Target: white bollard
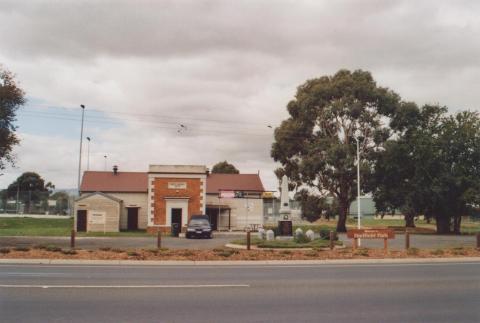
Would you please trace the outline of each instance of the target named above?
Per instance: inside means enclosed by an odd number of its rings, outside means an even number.
[[[310,229],[305,233],[307,234],[305,234],[308,239],[312,241],[315,239],[315,235],[313,231]]]
[[[273,230],[268,230],[266,233],[266,240],[269,241],[274,240],[275,236]]]
[[[258,238],[264,240],[266,238],[266,234],[264,229],[263,228],[259,228],[258,231]]]

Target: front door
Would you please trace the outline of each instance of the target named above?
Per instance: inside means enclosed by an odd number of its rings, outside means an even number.
[[[87,211],[85,210],[78,210],[77,213],[77,232],[86,232],[87,230]]]
[[[171,211],[171,222],[172,224],[175,223],[179,224],[180,229],[182,226],[182,209],[180,208],[172,208]]]
[[[138,208],[127,208],[128,213],[127,214],[127,230],[138,230]]]

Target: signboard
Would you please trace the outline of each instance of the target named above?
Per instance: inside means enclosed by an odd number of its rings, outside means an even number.
[[[105,218],[106,212],[96,211],[90,211],[89,214],[89,223],[92,224],[104,224],[105,222]]]
[[[48,200],[48,206],[54,207],[55,205],[56,207],[57,201],[56,200]]]
[[[347,231],[347,237],[353,239],[394,239],[395,235],[394,230],[390,229],[352,229]]]
[[[233,198],[237,197],[235,195],[235,191],[219,191],[219,198]]]
[[[262,198],[265,199],[269,199],[274,198],[274,196],[273,192],[263,192],[262,194]]]
[[[261,193],[257,192],[244,191],[224,190],[220,190],[219,193],[219,198],[236,198],[255,199],[260,199],[261,197]]]
[[[168,189],[177,189],[175,190],[182,189],[186,189],[187,187],[187,183],[185,182],[168,182]]]

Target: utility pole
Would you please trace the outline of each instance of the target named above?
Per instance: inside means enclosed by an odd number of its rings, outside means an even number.
[[[107,171],[107,155],[104,155],[104,163],[105,161],[104,167],[104,171]]]
[[[78,173],[78,193],[80,197],[80,189],[81,167],[82,153],[83,135],[84,117],[85,107],[83,104],[79,106],[82,108],[81,131],[80,136],[79,160]]]

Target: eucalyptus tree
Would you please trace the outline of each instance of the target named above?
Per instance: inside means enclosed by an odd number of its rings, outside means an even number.
[[[341,70],[332,76],[325,76],[309,80],[297,88],[296,97],[287,104],[289,116],[275,131],[271,154],[274,160],[280,162],[284,173],[299,186],[304,185],[317,188],[322,194],[333,196],[338,204],[339,217],[337,224],[337,231],[346,232],[346,220],[350,204],[357,196],[356,181],[356,142],[358,138],[361,157],[362,177],[368,177],[372,169],[376,152],[390,136],[388,121],[401,103],[399,95],[387,88],[378,86],[369,71],[356,70],[352,72],[347,70]]]
[[[7,164],[14,164],[14,157],[12,153],[14,146],[18,144],[19,140],[15,133],[16,127],[14,123],[16,119],[16,113],[19,107],[25,104],[25,93],[19,86],[15,80],[14,75],[0,65],[0,170],[5,168]]]

